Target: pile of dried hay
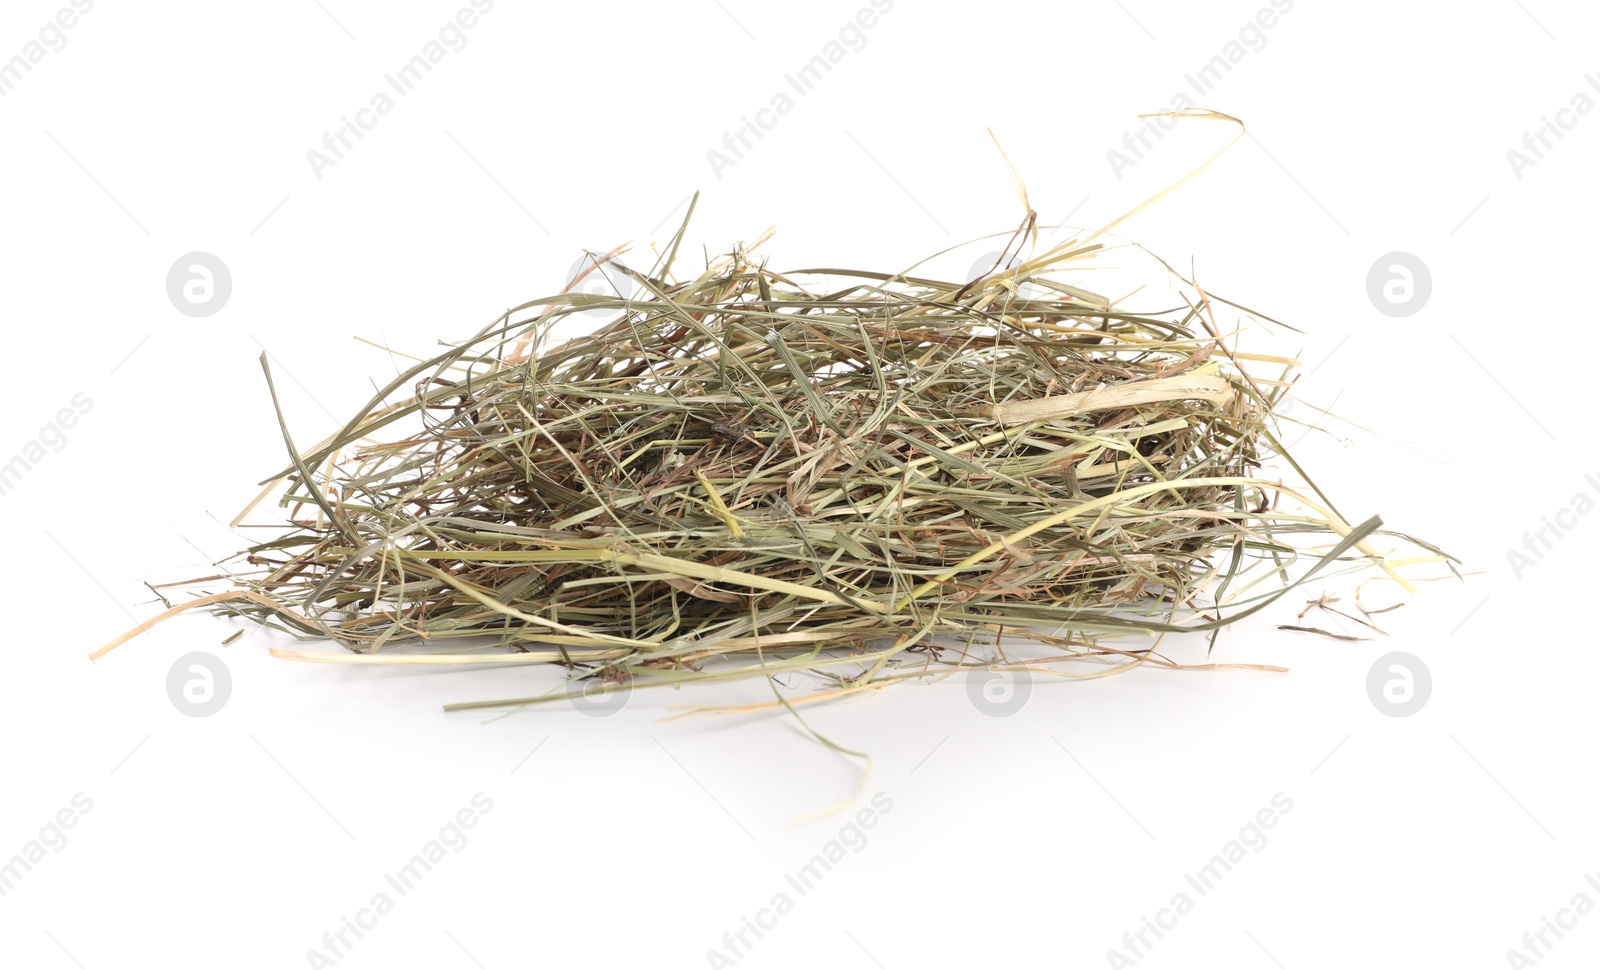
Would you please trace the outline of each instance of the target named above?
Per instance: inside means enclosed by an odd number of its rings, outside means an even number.
[[[567,293],[520,306],[468,341],[403,372],[328,441],[294,456],[277,485],[280,504],[314,514],[244,554],[255,569],[230,573],[237,589],[184,602],[157,619],[201,605],[342,645],[348,653],[276,652],[301,659],[429,663],[552,663],[607,685],[677,684],[810,670],[824,673],[835,696],[955,665],[993,664],[970,648],[974,637],[1021,636],[1042,645],[1029,662],[1078,659],[1124,668],[1161,659],[1151,645],[1169,632],[1213,631],[1252,613],[1329,563],[1389,566],[1369,542],[1379,520],[1351,527],[1323,501],[1256,474],[1264,456],[1280,452],[1272,408],[1292,382],[1292,359],[1255,356],[1281,370],[1270,379],[1253,378],[1212,317],[1221,302],[1189,284],[1186,307],[1137,313],[1056,278],[1102,248],[1083,236],[966,284],[900,274],[830,269],[778,274],[741,249],[681,281],[670,272],[683,232],[648,275],[601,258],[604,273],[632,278],[631,299]],[[610,314],[592,334],[553,344],[549,333],[574,314]],[[1030,219],[1012,245],[1036,237]],[[425,640],[425,654],[395,648]]]

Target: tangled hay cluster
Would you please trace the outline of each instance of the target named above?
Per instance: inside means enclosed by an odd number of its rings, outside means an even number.
[[[402,373],[327,442],[294,456],[276,487],[295,524],[249,551],[235,590],[182,603],[255,618],[303,637],[335,640],[347,653],[280,652],[307,660],[564,664],[570,679],[629,686],[817,671],[832,679],[834,695],[925,673],[931,664],[986,665],[972,639],[1019,635],[1045,647],[1032,663],[1079,658],[1119,666],[1164,661],[1150,645],[1167,632],[1213,631],[1263,606],[1311,570],[1336,562],[1387,565],[1368,541],[1378,520],[1353,528],[1323,504],[1257,473],[1265,455],[1278,451],[1272,407],[1289,385],[1293,360],[1256,356],[1282,369],[1271,380],[1253,378],[1213,318],[1219,302],[1191,285],[1188,304],[1164,312],[1136,313],[1055,277],[1102,247],[1079,238],[968,282],[835,269],[778,274],[742,248],[683,281],[670,274],[676,248],[647,275],[601,258],[605,274],[632,279],[630,298],[565,293],[514,309],[473,338]],[[608,316],[594,332],[557,344],[550,332],[576,314]],[[1269,582],[1239,582],[1256,565]]]

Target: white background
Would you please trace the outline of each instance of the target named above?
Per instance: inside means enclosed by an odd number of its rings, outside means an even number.
[[[847,24],[865,2],[496,3],[452,53],[319,180],[306,157],[466,4],[293,0],[243,11],[213,3],[97,4],[1,99],[0,280],[6,300],[0,456],[16,454],[80,391],[94,407],[1,501],[6,661],[0,673],[0,859],[19,851],[79,792],[94,802],[68,836],[0,899],[5,965],[21,967],[299,967],[477,792],[494,802],[470,837],[336,963],[342,967],[700,966],[877,792],[893,800],[868,837],[737,963],[747,967],[1098,966],[1280,791],[1294,803],[1269,836],[1137,963],[1140,967],[1494,967],[1582,891],[1600,863],[1593,804],[1595,521],[1585,520],[1518,580],[1505,556],[1600,473],[1591,421],[1595,170],[1600,114],[1585,116],[1519,179],[1506,153],[1590,85],[1597,12],[1578,2],[1492,0],[1455,4],[1298,1],[1204,98],[1184,78],[1223,50],[1266,2],[896,3],[832,72],[720,179],[706,155]],[[874,759],[859,805],[806,821],[857,792],[861,766],[814,743],[786,717],[662,720],[687,703],[761,697],[765,688],[695,696],[649,691],[603,720],[559,705],[507,716],[441,713],[441,703],[534,693],[552,683],[548,669],[441,672],[300,665],[269,658],[267,630],[218,646],[234,626],[197,612],[89,663],[86,652],[159,609],[141,582],[197,575],[245,541],[222,527],[284,459],[256,356],[270,351],[291,429],[311,443],[351,414],[396,365],[356,335],[421,354],[561,285],[581,250],[666,240],[702,189],[685,254],[716,254],[777,224],[771,265],[895,267],[1017,224],[1022,208],[984,126],[1000,137],[1044,221],[1101,226],[1214,152],[1228,132],[1203,121],[1179,127],[1119,179],[1106,153],[1177,92],[1246,120],[1252,134],[1180,192],[1120,228],[1221,294],[1293,323],[1308,366],[1299,397],[1340,416],[1301,443],[1301,460],[1352,520],[1374,513],[1461,556],[1468,580],[1429,583],[1362,643],[1277,631],[1303,604],[1286,600],[1223,636],[1216,660],[1287,665],[1292,673],[1140,671],[1096,682],[1040,682],[1014,717],[984,716],[957,678],[809,712],[814,728]],[[224,657],[234,694],[216,716],[186,717],[166,697],[168,666],[195,649]],[[1416,254],[1432,270],[1432,298],[1408,318],[1382,315],[1366,296],[1368,268],[1394,250]],[[1392,649],[1424,658],[1434,693],[1417,715],[1388,717],[1367,698],[1367,669]],[[213,252],[232,269],[232,298],[212,317],[180,315],[163,288],[175,259]],[[0,10],[0,59],[20,52],[64,3],[16,0]],[[1581,917],[1539,967],[1590,967],[1600,952],[1600,914]]]

